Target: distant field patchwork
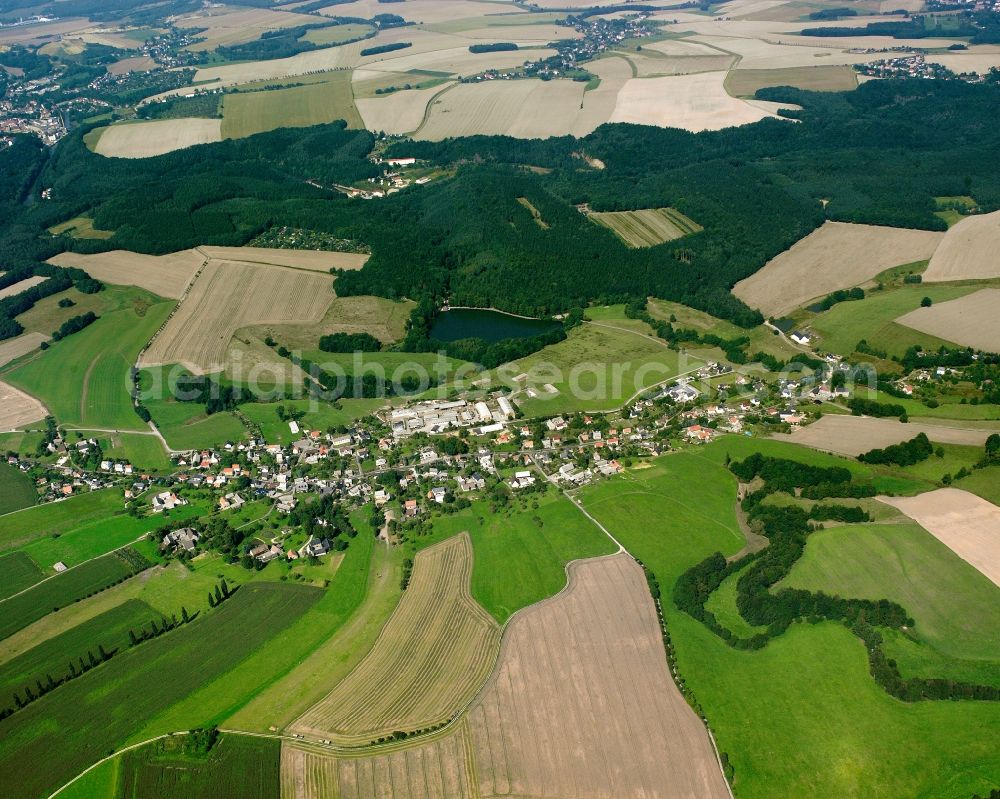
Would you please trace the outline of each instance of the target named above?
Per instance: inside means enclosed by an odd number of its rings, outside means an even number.
[[[587,216],[597,223],[611,230],[629,247],[651,247],[702,230],[701,226],[674,208],[659,208],[628,211],[600,212],[591,212]]]

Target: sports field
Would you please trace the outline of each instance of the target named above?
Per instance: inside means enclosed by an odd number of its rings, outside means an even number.
[[[398,607],[372,649],[359,666],[322,701],[310,709],[291,726],[291,731],[315,737],[334,739],[346,745],[366,744],[397,731],[415,731],[445,723],[464,707],[486,679],[492,667],[499,643],[500,627],[472,598],[469,589],[473,558],[472,545],[468,535],[456,536],[419,553],[415,560],[412,579]]]
[[[649,247],[679,238],[703,229],[702,227],[675,209],[669,208],[657,208],[632,211],[594,212],[587,214],[589,218],[614,232],[628,247]]]
[[[668,348],[659,340],[626,328],[618,328],[613,321],[584,324],[570,331],[566,339],[505,367],[508,378],[527,373],[527,378],[516,386],[525,388],[513,396],[527,416],[546,415],[591,410],[607,410],[617,407],[642,390],[676,376],[681,369],[678,353]],[[703,364],[699,361],[689,363],[687,368],[694,369]],[[546,388],[549,384],[557,390],[553,392]]]

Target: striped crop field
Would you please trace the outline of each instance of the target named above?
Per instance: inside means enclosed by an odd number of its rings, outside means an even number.
[[[464,533],[425,550],[416,556],[412,581],[373,648],[355,670],[327,696],[290,726],[293,732],[333,739],[345,744],[365,744],[398,732],[410,732],[431,728],[448,721],[465,706],[488,677],[497,654],[500,635],[499,625],[471,597],[472,546],[469,536]]]
[[[702,230],[701,226],[674,208],[659,208],[628,211],[592,212],[588,215],[590,219],[614,232],[627,246],[634,248],[655,246]]]

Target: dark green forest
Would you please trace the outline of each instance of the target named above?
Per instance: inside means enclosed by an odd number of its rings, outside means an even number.
[[[273,132],[139,160],[109,159],[89,152],[78,130],[50,153],[22,141],[0,153],[0,246],[9,267],[31,267],[61,250],[96,251],[122,248],[158,254],[204,244],[240,245],[276,224],[308,229],[369,245],[373,255],[363,270],[338,275],[338,293],[406,297],[541,315],[563,312],[595,300],[636,300],[651,295],[679,301],[749,326],[761,318],[729,293],[731,286],[828,219],[942,230],[933,197],[970,193],[984,211],[1000,208],[1000,126],[995,125],[1000,86],[917,80],[869,82],[852,93],[813,93],[785,88],[761,91],[758,96],[800,104],[795,123],[776,120],[704,134],[629,125],[605,125],[587,137],[527,141],[500,137],[470,137],[434,143],[399,141],[388,152],[455,167],[454,176],[371,202],[353,200],[327,187],[377,176],[382,169],[368,159],[377,139],[369,132],[347,130],[343,123]],[[673,206],[699,223],[705,230],[649,249],[629,249],[607,230],[592,224],[575,206],[585,203],[596,210]],[[97,228],[117,231],[107,242],[49,236],[47,227],[86,212]],[[527,198],[548,226],[541,228],[518,198]],[[604,161],[605,170],[591,168],[581,154]],[[52,188],[52,200],[37,200],[41,188]]]

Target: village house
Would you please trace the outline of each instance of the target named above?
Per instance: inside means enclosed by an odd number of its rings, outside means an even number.
[[[158,513],[171,510],[177,507],[183,506],[188,504],[186,500],[182,499],[172,492],[168,491],[163,491],[152,498],[152,508],[154,513]]]
[[[199,533],[190,527],[186,527],[174,531],[168,532],[164,537],[160,546],[160,551],[166,551],[170,550],[176,552],[182,550],[189,552],[193,552],[200,537]]]

